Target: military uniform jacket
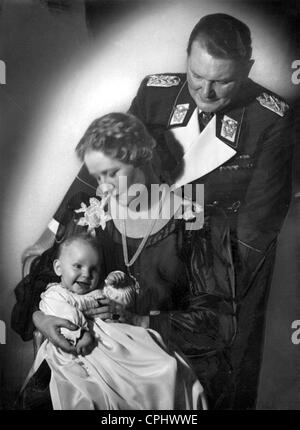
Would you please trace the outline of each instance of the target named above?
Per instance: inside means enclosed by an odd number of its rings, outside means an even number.
[[[287,212],[291,193],[291,186],[293,135],[290,109],[282,99],[249,79],[239,91],[239,99],[234,103],[215,115],[215,135],[223,142],[237,152],[230,159],[202,177],[197,181],[204,184],[205,202],[205,209],[209,210],[210,206],[217,205],[223,208],[229,217],[233,234],[247,253],[252,252],[263,255],[277,235]],[[180,165],[183,155],[182,147],[176,140],[171,130],[175,127],[186,127],[196,107],[195,103],[189,93],[185,74],[150,75],[144,79],[129,111],[140,118],[157,141],[157,151],[163,167],[169,172],[174,172]]]

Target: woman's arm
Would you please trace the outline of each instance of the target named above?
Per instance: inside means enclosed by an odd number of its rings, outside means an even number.
[[[84,344],[84,348],[77,348],[77,352],[85,351],[94,342],[91,335],[87,337],[85,334],[89,329],[86,319],[81,311],[76,307],[76,303],[70,293],[57,286],[52,286],[41,295],[41,301],[39,306],[41,312],[34,313],[34,322],[41,332],[56,346],[61,347],[64,351],[69,352],[76,353],[76,348],[81,340]],[[73,344],[74,348],[70,348]]]
[[[41,310],[37,311],[33,314],[33,321],[35,325],[42,333],[49,340],[56,346],[67,352],[75,354],[84,352],[87,354],[93,349],[94,345],[92,339],[88,339],[85,333],[88,329],[86,317],[90,318],[97,317],[104,320],[111,319],[111,314],[109,308],[107,299],[101,299],[101,305],[97,308],[91,309],[84,314],[77,308],[66,302],[63,297],[50,289],[43,294],[40,306]],[[77,342],[76,347],[70,344],[67,339],[72,340],[75,344]],[[60,318],[63,314],[64,318]],[[82,349],[84,345],[84,350]]]
[[[68,353],[76,354],[76,347],[70,344],[67,340],[61,333],[61,328],[65,328],[71,331],[74,330],[78,330],[78,326],[70,321],[60,317],[47,315],[41,311],[37,311],[33,313],[33,322],[36,327],[43,335],[46,338],[55,346],[59,348]]]
[[[55,235],[48,227],[42,234],[39,239],[35,242],[35,244],[25,249],[22,255],[22,264],[28,258],[32,256],[39,256],[46,250],[52,247],[55,241]]]

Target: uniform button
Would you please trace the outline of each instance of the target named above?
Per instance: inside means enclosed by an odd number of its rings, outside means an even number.
[[[239,208],[241,203],[240,201],[237,201],[232,204],[232,208],[233,212],[237,212]]]

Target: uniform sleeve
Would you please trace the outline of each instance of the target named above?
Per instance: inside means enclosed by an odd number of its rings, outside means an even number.
[[[236,237],[241,247],[251,249],[255,252],[260,253],[264,253],[273,240],[276,239],[288,210],[291,197],[293,142],[294,138],[293,131],[293,122],[291,114],[279,119],[266,129],[259,143],[259,153],[252,177],[248,187],[246,195],[237,218]]]
[[[82,330],[88,330],[88,326],[85,317],[81,311],[75,306],[75,302],[72,302],[67,296],[52,288],[51,288],[41,295],[41,301],[39,307],[41,311],[48,315],[54,316],[66,319],[77,325],[79,329],[72,331],[65,328],[61,328],[61,333],[69,340],[74,344],[75,344],[82,334]]]
[[[141,83],[137,93],[132,102],[128,112],[140,119],[145,125],[147,125],[146,104],[146,83],[148,79],[146,76]]]
[[[210,227],[188,233],[191,238],[184,244],[182,256],[185,262],[189,280],[189,291],[186,297],[184,309],[170,312],[162,312],[156,316],[150,317],[151,328],[156,329],[162,336],[167,344],[175,344],[187,356],[196,356],[223,350],[233,342],[236,331],[236,323],[234,299],[234,273],[231,253],[229,229],[224,223],[218,223]]]
[[[90,197],[94,196],[97,188],[97,183],[95,179],[90,175],[85,165],[83,165],[81,169],[71,185],[68,190],[57,210],[53,218],[56,222],[60,224],[64,222],[64,214],[66,213],[68,206],[68,202],[71,201],[74,196],[78,194],[83,193]],[[55,228],[55,222],[50,222],[49,226],[50,230],[53,225],[52,230]],[[56,231],[53,232],[56,233]]]

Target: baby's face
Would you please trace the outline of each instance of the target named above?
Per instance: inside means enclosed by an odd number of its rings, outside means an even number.
[[[76,240],[62,249],[60,257],[54,263],[54,268],[57,275],[61,277],[62,286],[72,292],[78,294],[85,294],[97,288],[99,277],[99,257],[95,249],[89,244],[80,240]]]

